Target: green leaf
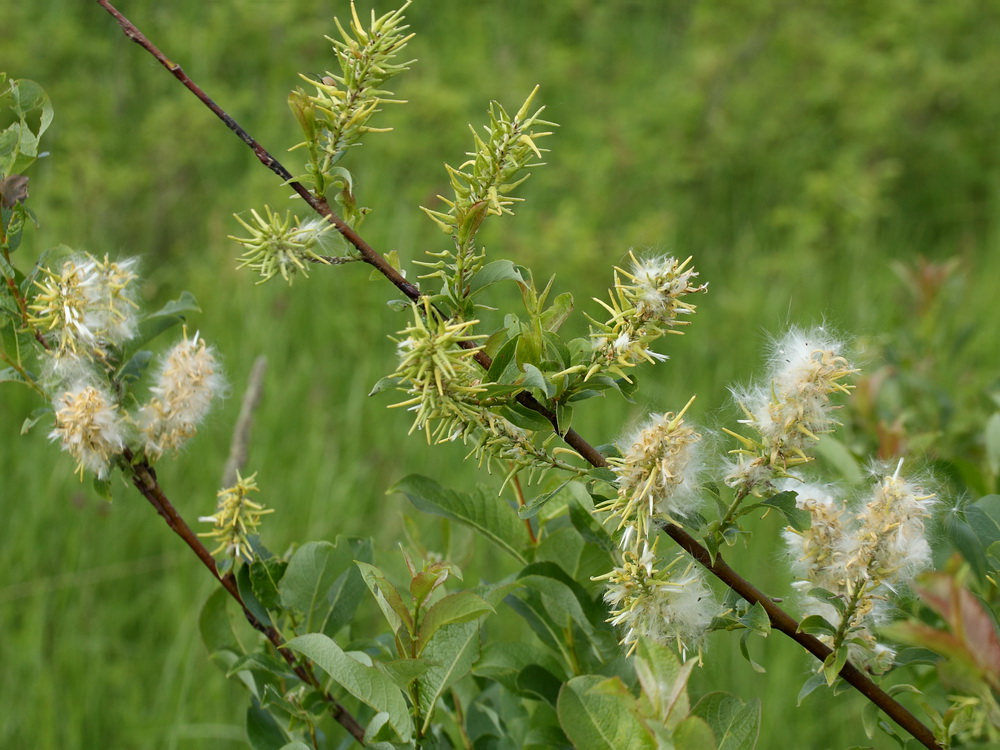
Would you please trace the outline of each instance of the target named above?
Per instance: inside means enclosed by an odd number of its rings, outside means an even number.
[[[564,436],[568,432],[572,425],[574,411],[573,406],[567,403],[560,402],[556,404],[556,412],[559,435]]]
[[[373,555],[371,541],[340,536],[335,545],[325,541],[306,543],[293,554],[278,585],[282,605],[304,614],[303,626],[310,632],[322,632],[332,635],[353,618],[353,614],[364,595],[364,584],[354,560],[371,560]]]
[[[528,374],[526,369],[528,365],[534,365],[537,373],[537,365],[542,361],[542,349],[541,342],[538,337],[525,332],[518,338],[515,350],[515,360],[522,373]],[[541,382],[536,384],[536,387],[540,387],[543,391],[547,391],[547,385],[543,377]]]
[[[740,622],[751,631],[765,637],[769,635],[771,631],[771,625],[767,614],[760,602],[756,602],[740,619]]]
[[[574,303],[572,294],[566,292],[558,295],[554,300],[551,306],[544,311],[541,316],[541,324],[544,330],[555,333],[568,318],[574,309]]]
[[[31,80],[10,80],[7,90],[0,96],[0,100],[7,104],[18,120],[0,132],[0,175],[22,174],[40,156],[38,148],[41,137],[53,119],[53,110],[47,95],[40,85]],[[28,117],[38,116],[38,130],[32,130]]]
[[[535,516],[541,510],[543,506],[562,491],[566,487],[575,480],[571,478],[564,481],[555,488],[533,498],[518,509],[517,516],[522,519],[529,519]]]
[[[579,501],[569,501],[567,506],[571,523],[586,543],[591,543],[610,554],[615,552],[616,546],[612,538],[603,525],[599,523],[592,513],[581,505]]]
[[[256,598],[266,609],[274,611],[281,607],[280,600],[279,583],[287,567],[287,563],[275,558],[264,560],[256,559],[249,565],[249,575],[250,583]]]
[[[497,410],[499,414],[516,426],[529,431],[541,431],[546,432],[552,429],[551,423],[544,417],[535,411],[527,408],[520,404],[515,402],[506,408],[502,408]]]
[[[801,531],[809,528],[811,524],[811,514],[806,510],[796,507],[796,501],[797,493],[793,491],[785,491],[772,496],[762,501],[762,505],[776,508],[784,515],[790,526],[796,530]]]
[[[818,634],[835,635],[837,631],[836,627],[823,617],[819,615],[810,615],[803,619],[799,624],[798,631],[803,633]]]
[[[493,358],[491,366],[487,372],[485,380],[494,383],[510,383],[520,375],[514,360],[517,342],[521,334],[517,334],[507,340]]]
[[[562,729],[577,750],[639,750],[656,748],[656,740],[636,717],[636,702],[618,678],[606,678],[594,675],[583,675],[574,678],[564,684],[559,693],[557,704],[557,712]]]
[[[473,529],[496,544],[523,564],[527,562],[525,552],[529,543],[524,525],[511,505],[491,491],[479,487],[472,493],[464,493],[444,488],[433,479],[416,474],[405,477],[392,487],[388,492],[402,492],[418,510],[452,519]]]
[[[178,299],[169,302],[157,311],[147,314],[139,323],[137,334],[134,338],[128,341],[123,350],[123,359],[126,363],[150,341],[171,328],[186,321],[186,313],[201,311],[193,295],[189,292],[183,291]]]
[[[288,742],[288,738],[273,716],[255,701],[247,709],[245,729],[248,743],[253,750],[281,750]]]
[[[266,609],[257,598],[252,586],[250,578],[250,566],[245,564],[240,567],[236,577],[238,590],[241,598],[245,606],[262,625],[271,627],[272,623],[270,617]]]
[[[241,654],[246,651],[241,642],[234,627],[234,621],[229,608],[230,595],[224,588],[217,588],[203,605],[199,619],[199,629],[204,642],[210,654],[225,649]]]
[[[380,569],[370,564],[358,561],[356,564],[360,570],[364,581],[375,598],[394,633],[400,636],[400,629],[405,626],[405,633],[411,638],[414,634],[414,626],[413,616],[395,586],[388,580]]]
[[[356,698],[377,711],[383,711],[388,714],[390,724],[404,742],[409,742],[413,731],[413,727],[406,701],[402,692],[390,678],[374,667],[363,664],[344,652],[332,639],[320,633],[310,633],[293,639],[285,644],[286,648],[302,654],[312,661],[338,684]]]
[[[524,283],[524,279],[517,266],[509,260],[498,260],[485,264],[469,281],[469,297],[473,296],[491,285],[501,281],[508,280]]]
[[[396,388],[403,382],[401,377],[387,376],[380,379],[372,388],[367,395],[372,396],[384,391]]]
[[[706,721],[698,716],[689,716],[679,723],[673,734],[674,750],[717,750],[718,746],[713,733]]]
[[[639,638],[634,659],[636,674],[642,687],[642,697],[649,702],[652,714],[662,719],[665,725],[669,728],[688,715],[690,707],[687,691],[687,684],[697,659],[691,659],[683,664],[679,663],[677,655],[673,650],[648,638]]]
[[[512,692],[519,693],[518,676],[530,665],[534,664],[559,677],[564,679],[564,670],[560,662],[551,656],[550,652],[544,649],[533,639],[526,639],[522,641],[511,642],[491,641],[484,646],[481,655],[472,670],[475,675],[496,681]]]
[[[554,707],[556,707],[559,693],[563,682],[551,672],[537,664],[528,664],[517,676],[515,682],[517,692],[521,695],[544,701]]]
[[[744,630],[740,638],[740,650],[741,654],[751,667],[755,671],[759,673],[766,673],[766,668],[759,664],[750,656],[747,642],[753,631],[749,630]]]
[[[944,515],[944,528],[949,539],[970,564],[977,576],[982,580],[990,573],[993,567],[987,557],[987,550],[995,543],[1000,542],[1000,495],[986,495],[972,504],[962,506]]]
[[[754,750],[759,733],[761,705],[758,699],[745,702],[734,696],[719,692],[705,694],[692,709],[692,713],[704,719],[712,730],[719,750]]]
[[[529,361],[522,364],[523,379],[518,383],[527,389],[536,389],[544,399],[549,399],[553,397],[555,393],[555,386],[551,383],[534,363]],[[527,341],[526,337],[521,337],[521,341]]]
[[[176,300],[169,301],[157,311],[147,314],[144,319],[179,316],[183,317],[185,313],[194,312],[201,312],[201,309],[193,295],[185,289]]]
[[[551,603],[554,607],[554,612],[562,612],[576,619],[585,630],[590,630],[592,625],[602,625],[606,617],[606,611],[603,604],[598,604],[581,584],[570,576],[558,565],[552,562],[542,561],[526,566],[518,575],[518,581],[531,590],[536,591],[552,599]]]
[[[822,673],[814,673],[806,680],[799,692],[796,705],[800,706],[805,698],[817,688],[826,685],[826,680]]]
[[[445,626],[439,630],[423,650],[422,657],[431,665],[423,676],[418,680],[420,699],[420,703],[425,713],[421,733],[426,733],[433,717],[432,708],[446,689],[470,672],[480,653],[480,640],[479,627],[476,622],[464,622]]]
[[[460,591],[444,597],[431,606],[423,615],[417,640],[417,654],[420,655],[427,644],[442,627],[452,624],[473,621],[487,614],[495,613],[495,609],[487,602],[471,591]]]
[[[393,661],[383,662],[374,662],[374,666],[387,675],[401,689],[406,690],[412,682],[425,674],[431,665],[424,659],[398,659]]]
[[[822,672],[828,686],[832,686],[838,677],[840,672],[847,660],[848,649],[845,643],[838,649],[829,654],[824,661],[822,667]]]

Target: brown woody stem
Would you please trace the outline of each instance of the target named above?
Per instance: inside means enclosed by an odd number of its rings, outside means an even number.
[[[293,180],[291,173],[200,89],[183,71],[180,66],[166,58],[145,36],[106,0],[97,0],[117,21],[127,36],[148,51],[252,149],[260,161],[280,177],[319,214],[323,216],[358,250],[363,260],[373,266],[408,298],[415,301],[421,297],[419,289],[409,282],[337,215],[332,212],[326,200],[313,195],[301,184]],[[737,573],[718,555],[712,560],[708,550],[682,528],[672,524],[663,524],[661,529],[709,571],[751,604],[760,603],[769,617],[772,626],[795,641],[822,662],[831,650],[813,636],[798,631],[798,622],[752,584]],[[840,676],[886,713],[889,717],[926,747],[932,750],[941,750],[931,731],[906,709],[877,685],[863,672],[849,662],[840,671]],[[565,442],[593,467],[607,467],[607,460],[598,450],[572,429],[562,435]],[[519,403],[544,417],[560,435],[556,415],[527,392],[521,392],[516,397]],[[484,352],[478,352],[474,358],[485,370],[491,366],[491,360]]]

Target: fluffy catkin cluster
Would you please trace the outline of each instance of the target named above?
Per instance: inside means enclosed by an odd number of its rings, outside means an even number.
[[[592,326],[590,337],[594,351],[593,360],[586,374],[586,379],[602,371],[629,380],[624,369],[633,367],[642,361],[653,362],[667,359],[666,355],[653,351],[650,346],[665,334],[682,334],[676,327],[686,325],[690,322],[678,317],[694,313],[696,307],[682,299],[683,295],[707,291],[707,284],[695,285],[694,279],[699,275],[689,264],[690,258],[680,262],[669,255],[638,260],[631,252],[632,272],[616,267],[614,288],[611,293],[610,304],[595,298],[612,316],[604,323],[590,318]]]
[[[925,521],[931,514],[934,496],[900,475],[902,460],[893,473],[882,478],[858,510],[853,512],[834,496],[832,488],[810,485],[796,486],[798,507],[809,512],[812,522],[808,530],[787,529],[784,535],[792,560],[793,573],[798,577],[795,587],[806,592],[818,587],[830,593],[842,606],[834,606],[829,600],[806,594],[804,600],[805,613],[823,616],[837,629],[837,635],[829,639],[835,649],[849,642],[852,659],[873,671],[885,671],[892,663],[892,651],[876,643],[871,630],[883,615],[887,599],[906,581],[930,563],[930,549],[926,537]]]
[[[60,442],[61,446],[77,460],[77,470],[82,481],[85,470],[91,471],[101,480],[106,476],[112,458],[123,451],[128,435],[128,424],[117,404],[107,389],[83,383],[71,386],[53,397],[54,427],[49,436],[52,440]]]
[[[609,512],[618,522],[622,563],[608,574],[594,579],[606,581],[605,601],[611,609],[609,621],[623,630],[622,644],[633,650],[639,637],[647,637],[661,643],[675,645],[681,653],[701,646],[705,631],[717,609],[714,597],[693,561],[681,554],[661,570],[656,567],[655,540],[651,542],[658,521],[673,522],[694,513],[698,505],[698,476],[701,466],[699,447],[701,435],[683,420],[694,398],[680,412],[655,415],[626,442],[628,446],[621,457],[609,459],[609,464],[618,477],[616,497],[596,507],[596,512]]]
[[[225,391],[226,383],[216,357],[197,332],[190,340],[185,332],[183,338],[162,359],[157,369],[153,384],[150,389],[151,399],[138,410],[137,422],[147,457],[158,459],[164,452],[174,451],[195,434],[198,425],[208,412],[215,397]]]
[[[832,393],[848,393],[851,387],[842,381],[856,371],[841,354],[844,345],[819,327],[806,332],[794,327],[774,345],[765,384],[734,391],[734,397],[746,416],[740,422],[753,430],[757,436],[752,438],[725,430],[740,441],[742,447],[735,452],[739,457],[724,481],[745,495],[776,477],[789,477],[789,469],[812,460],[808,452],[822,434],[829,432],[838,423],[833,415],[838,407],[831,402]]]
[[[625,550],[622,564],[603,576],[593,579],[607,582],[604,598],[610,609],[609,623],[622,629],[621,643],[632,654],[641,636],[660,643],[674,645],[682,655],[692,650],[700,650],[708,627],[717,609],[714,598],[695,563],[683,555],[676,556],[673,561],[662,569],[656,567],[657,560],[654,549],[644,544],[640,552]]]
[[[618,477],[618,491],[615,498],[599,506],[596,510],[609,512],[619,519],[618,530],[624,529],[621,546],[634,552],[647,543],[656,521],[687,517],[696,510],[698,503],[697,476],[702,464],[699,451],[700,434],[683,419],[694,398],[679,412],[655,415],[626,442],[628,446],[621,457],[609,459],[609,464]]]
[[[135,259],[113,262],[106,257],[100,261],[86,254],[65,259],[58,272],[43,269],[43,279],[35,283],[39,290],[29,306],[28,324],[35,326],[43,343],[41,384],[52,402],[54,425],[49,436],[76,460],[79,475],[91,470],[100,480],[106,477],[114,461],[130,446],[138,445],[153,459],[168,449],[175,449],[192,435],[214,399],[224,388],[224,378],[214,356],[197,335],[190,342],[186,337],[165,356],[154,379],[151,401],[131,412],[126,406],[127,390],[116,374],[123,365],[123,347],[138,331],[138,307],[135,301]]]
[[[102,262],[88,255],[78,255],[64,260],[58,272],[43,267],[41,280],[34,282],[39,290],[29,307],[28,322],[53,339],[51,352],[54,357],[70,356],[104,361],[111,347],[119,346],[135,335],[137,326],[134,281],[138,278],[134,272],[135,258],[113,263],[106,255]]]

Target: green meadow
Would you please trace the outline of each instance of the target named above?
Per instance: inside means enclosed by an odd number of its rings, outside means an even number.
[[[727,389],[759,373],[769,337],[792,325],[826,324],[853,342],[865,372],[856,404],[844,410],[842,442],[862,461],[870,452],[907,450],[916,464],[949,467],[943,486],[951,493],[996,491],[979,472],[982,426],[999,394],[1000,190],[1000,8],[972,2],[784,4],[765,0],[692,2],[553,0],[417,0],[410,9],[412,70],[393,82],[402,104],[387,105],[377,123],[394,131],[372,135],[347,158],[360,202],[372,209],[360,232],[377,250],[398,252],[411,280],[420,270],[411,263],[449,240],[419,211],[448,189],[443,163],[461,164],[491,99],[514,111],[537,83],[546,118],[559,124],[512,217],[491,221],[479,237],[492,254],[530,267],[592,315],[630,249],[691,257],[709,286],[684,337],[670,337],[668,363],[640,369],[637,403],[612,396],[588,401],[573,425],[594,444],[613,442],[650,411],[677,410],[694,394],[693,419],[711,431],[719,454],[732,447],[720,430],[739,419]],[[232,392],[181,454],[156,466],[162,486],[190,523],[212,511],[245,381],[257,356],[269,363],[246,471],[257,471],[262,501],[272,508],[261,533],[270,549],[341,534],[374,536],[381,564],[402,570],[398,545],[446,552],[469,571],[500,577],[497,560],[462,531],[415,514],[402,497],[385,492],[400,477],[417,471],[453,485],[499,481],[462,462],[462,445],[427,447],[389,393],[366,395],[396,364],[392,336],[407,320],[385,304],[395,291],[360,265],[317,267],[290,287],[277,278],[264,286],[237,265],[236,214],[265,205],[305,213],[243,143],[123,33],[96,2],[48,0],[0,7],[0,71],[42,84],[56,108],[43,159],[32,167],[29,204],[39,221],[13,259],[26,270],[42,250],[63,244],[98,255],[141,258],[142,304],[151,310],[189,289],[202,308],[188,320],[221,354]],[[73,474],[73,461],[50,443],[45,419],[23,437],[20,426],[41,402],[26,389],[4,382],[0,391],[0,707],[0,748],[195,749],[242,747],[246,695],[211,662],[198,634],[198,614],[213,581],[140,496],[116,477],[110,504]],[[320,75],[335,64],[323,34],[335,35],[334,15],[349,18],[348,2],[229,0],[122,1],[118,8],[294,173],[301,168],[297,127],[285,102],[300,73]],[[750,642],[760,675],[741,658],[735,639],[716,633],[691,687],[695,694],[717,689],[764,700],[760,747],[841,748],[867,743],[858,721],[862,697],[817,691],[796,709],[796,695],[814,665],[780,634]],[[759,521],[753,545],[727,553],[747,576],[778,597],[788,591],[774,517]],[[487,625],[517,634],[519,623],[508,610]],[[501,293],[497,306],[519,304],[513,290]],[[587,332],[579,313],[567,324]],[[896,747],[880,735],[870,746]]]

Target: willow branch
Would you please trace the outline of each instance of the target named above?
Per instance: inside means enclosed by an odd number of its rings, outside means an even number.
[[[274,627],[261,623],[245,604],[239,592],[235,578],[231,574],[221,575],[211,554],[170,501],[159,484],[154,471],[147,461],[143,460],[132,464],[132,483],[161,516],[173,532],[179,536],[241,608],[248,623],[265,636],[302,681],[316,689],[330,706],[330,715],[360,743],[364,742],[364,729],[342,704],[325,690],[308,663],[299,662],[293,652],[283,648],[284,639]],[[122,455],[131,465],[135,455],[127,448]]]
[[[363,260],[373,266],[408,298],[416,302],[421,296],[419,289],[401,276],[389,262],[331,210],[326,200],[315,196],[292,177],[291,173],[200,89],[183,71],[180,66],[168,59],[130,22],[115,9],[108,0],[97,0],[117,21],[126,35],[149,52],[253,150],[258,159],[276,174],[318,213],[324,217],[357,249]],[[718,554],[713,562],[707,550],[681,527],[665,523],[661,529],[710,572],[752,604],[760,603],[774,628],[790,637],[818,659],[824,660],[831,650],[813,636],[798,631],[798,622],[752,584],[737,573]],[[840,676],[886,713],[889,717],[930,750],[941,750],[931,731],[906,709],[877,685],[863,672],[847,662],[840,672]],[[561,431],[555,414],[524,390],[515,397],[519,403],[544,417],[569,446],[593,467],[607,467],[607,460],[595,447],[573,430]],[[493,361],[480,350],[474,358],[487,371]],[[466,343],[471,349],[475,344]]]

